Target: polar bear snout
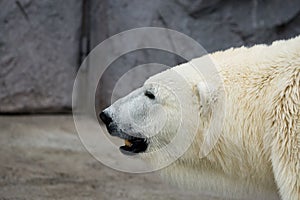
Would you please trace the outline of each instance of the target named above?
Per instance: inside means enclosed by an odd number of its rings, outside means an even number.
[[[113,119],[112,118],[108,112],[102,111],[99,115],[100,118],[105,125],[107,130],[110,135],[115,136],[119,136],[118,134],[116,125],[113,123]]]
[[[113,119],[112,118],[108,112],[102,111],[99,115],[100,118],[105,125],[107,130],[110,135],[115,136],[119,136],[117,129],[117,127],[115,123],[113,123]]]
[[[129,124],[129,128],[124,126],[124,123],[120,123],[120,122],[117,117],[117,120],[115,116],[115,115],[111,113],[112,111],[110,110],[115,110],[109,106],[108,110],[103,110],[99,115],[100,118],[106,126],[106,128],[108,132],[111,136],[114,136],[125,140],[125,144],[124,146],[120,146],[119,148],[122,153],[126,155],[136,155],[134,154],[145,152],[148,146],[148,142],[146,138],[142,135],[139,133],[132,133],[133,129],[132,131]],[[122,129],[124,129],[130,132],[128,133],[126,132]]]
[[[100,118],[105,125],[109,125],[113,120],[112,119],[109,115],[109,114],[104,111],[102,111],[99,115]]]

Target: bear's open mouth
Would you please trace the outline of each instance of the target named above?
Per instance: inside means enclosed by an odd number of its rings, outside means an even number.
[[[132,137],[129,139],[125,139],[125,145],[120,147],[120,150],[123,154],[128,155],[132,155],[146,151],[146,150],[148,146],[147,140],[143,138]]]
[[[119,138],[125,140],[125,145],[119,148],[122,153],[126,155],[133,155],[139,153],[145,152],[148,146],[148,142],[146,138],[141,136],[142,137],[138,137],[130,135],[121,130],[118,130],[114,124],[111,123],[108,125],[105,126],[110,134],[111,135]]]

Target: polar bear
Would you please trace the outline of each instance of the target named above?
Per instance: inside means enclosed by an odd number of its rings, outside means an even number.
[[[258,45],[248,48],[244,47],[228,49],[203,56],[150,77],[143,86],[117,101],[100,113],[100,117],[105,124],[110,134],[125,139],[125,145],[119,148],[125,154],[138,154],[142,156],[148,152],[154,152],[169,144],[179,131],[184,136],[182,141],[192,139],[191,144],[177,160],[161,171],[164,177],[182,186],[192,187],[206,193],[232,199],[268,199],[299,200],[300,196],[300,36],[289,40],[272,42],[272,45]],[[205,68],[204,58],[209,58],[216,66],[216,73],[221,79],[221,85],[216,84],[208,77],[204,77],[197,69],[200,65]],[[149,160],[154,165],[170,155],[169,149],[165,149]],[[222,123],[218,124],[219,128],[209,128],[212,122],[212,115],[217,116],[223,115]],[[184,128],[180,129],[181,121],[186,124]],[[172,147],[180,148],[180,143]],[[215,106],[221,103],[224,107]]]

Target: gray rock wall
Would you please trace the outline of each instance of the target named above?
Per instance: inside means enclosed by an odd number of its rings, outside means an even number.
[[[62,1],[58,0],[31,0],[10,1],[0,1],[0,112],[59,112],[71,109],[71,98],[73,82],[78,63],[79,38],[81,21],[81,1],[75,0],[66,0]]]
[[[176,0],[172,1],[160,0],[143,1],[139,0],[34,0],[0,1],[0,112],[61,112],[71,108],[71,96],[74,77],[79,63],[93,47],[110,36],[132,28],[148,26],[156,26],[170,28],[185,33],[199,42],[208,52],[245,45],[250,46],[257,43],[270,43],[275,40],[289,38],[300,34],[300,0],[272,0],[268,1],[258,0],[247,1],[225,0]],[[183,61],[172,55],[156,51],[138,51],[120,58],[110,66],[100,81],[99,89],[96,95],[98,110],[110,104],[112,91],[116,83],[119,87],[113,97],[117,98],[123,96],[137,86],[136,82],[140,83],[157,70],[137,70],[137,74],[132,74],[126,79],[128,84],[117,84],[119,79],[127,71],[137,65],[152,62],[162,63],[171,66]],[[87,74],[87,80],[94,78],[91,74]]]

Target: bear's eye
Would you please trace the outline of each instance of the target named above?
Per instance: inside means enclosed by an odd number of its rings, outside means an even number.
[[[147,92],[146,90],[144,94],[146,94],[144,95],[151,99],[155,99],[155,97],[153,93],[147,90]]]

